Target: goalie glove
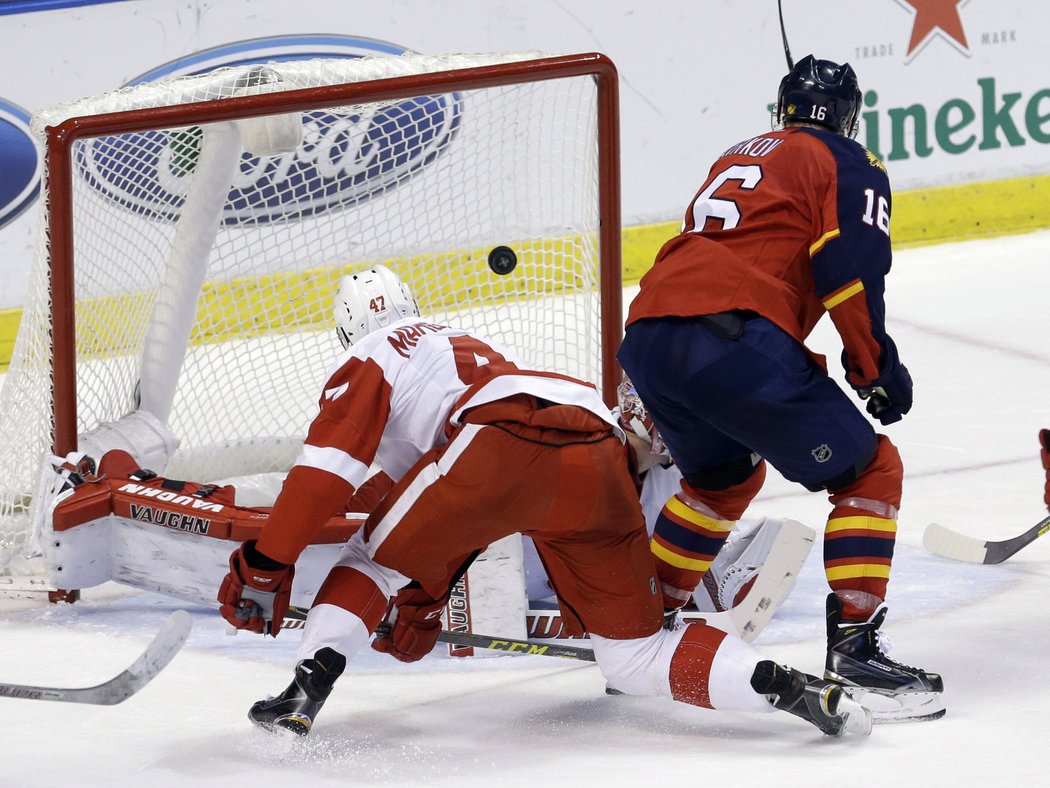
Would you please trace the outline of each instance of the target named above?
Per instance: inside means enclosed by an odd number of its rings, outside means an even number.
[[[273,560],[255,548],[255,540],[249,540],[231,554],[229,562],[230,571],[223,580],[217,596],[221,615],[234,627],[276,637],[289,607],[294,567]]]
[[[409,585],[399,591],[394,600],[393,607],[395,617],[389,633],[379,636],[372,644],[372,649],[389,654],[400,661],[408,663],[415,662],[429,654],[436,644],[442,630],[441,616],[448,599],[436,600],[417,586]]]

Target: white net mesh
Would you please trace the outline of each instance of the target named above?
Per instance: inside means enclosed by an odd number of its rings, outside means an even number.
[[[87,433],[141,406],[168,423],[180,446],[163,474],[204,481],[231,475],[287,469],[313,416],[325,370],[339,350],[331,319],[331,300],[340,275],[383,262],[412,286],[425,316],[468,327],[516,348],[530,363],[600,383],[601,363],[597,120],[595,80],[584,76],[319,109],[262,121],[159,128],[80,140],[72,148],[78,433]],[[0,572],[17,573],[28,545],[27,513],[41,461],[53,441],[49,281],[45,225],[10,370],[0,400],[6,450],[0,456]],[[477,56],[409,56],[288,62],[231,69],[126,88],[40,113],[32,125],[38,134],[70,117],[212,100],[252,93],[272,93],[277,114],[283,91],[528,59],[536,52]],[[507,276],[492,272],[488,253],[500,244],[514,250],[518,265]],[[294,150],[257,156],[270,141],[287,147],[289,129],[302,136]]]

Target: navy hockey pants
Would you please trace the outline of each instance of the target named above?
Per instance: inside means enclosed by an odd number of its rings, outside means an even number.
[[[734,338],[702,318],[650,318],[629,325],[617,357],[646,405],[676,464],[687,478],[699,472],[712,471],[745,460],[753,452],[764,458],[786,478],[814,490],[847,485],[870,461],[876,448],[876,433],[864,414],[794,338],[763,317],[752,317],[743,321],[741,334]]]

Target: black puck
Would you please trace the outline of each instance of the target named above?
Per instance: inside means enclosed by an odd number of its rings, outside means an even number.
[[[517,264],[517,257],[514,251],[510,247],[501,245],[494,248],[488,253],[488,265],[493,272],[499,275],[506,275],[512,272],[515,268]]]

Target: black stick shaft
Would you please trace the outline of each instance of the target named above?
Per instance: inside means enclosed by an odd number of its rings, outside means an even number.
[[[791,54],[787,38],[782,8],[782,0],[778,0],[778,9],[779,19],[782,35],[783,46],[789,72],[793,68],[794,64]]]
[[[442,630],[438,641],[454,645],[482,648],[507,652],[538,655],[585,661],[595,661],[593,649],[555,644],[532,640],[524,640],[471,633]],[[287,618],[295,620],[304,620],[308,611],[302,608],[292,607],[288,610]],[[377,627],[375,634],[381,636],[390,634],[390,623],[384,622]]]

